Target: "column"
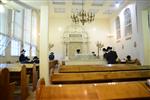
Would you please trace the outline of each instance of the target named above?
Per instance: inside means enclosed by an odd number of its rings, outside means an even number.
[[[49,83],[49,75],[50,77],[49,72],[49,66],[48,62],[49,62],[48,56],[49,52],[48,51],[49,35],[49,30],[48,32],[49,26],[49,22],[48,17],[49,19],[48,15],[49,17],[49,12],[48,8],[49,10],[48,6],[41,6],[40,13],[40,46],[39,50],[40,56],[40,68],[39,66],[40,72],[40,78],[44,78],[47,86]]]

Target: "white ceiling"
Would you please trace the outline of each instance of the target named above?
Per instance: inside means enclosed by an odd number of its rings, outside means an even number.
[[[49,5],[50,16],[53,17],[68,17],[72,14],[71,13],[79,11],[82,9],[82,0],[19,0],[21,1],[17,0],[14,0],[15,2],[27,7],[35,8],[36,9],[40,9],[40,6]],[[92,12],[96,14],[96,18],[109,18],[120,11],[124,6],[134,1],[135,0],[83,0],[83,9],[87,11],[88,12]],[[115,7],[115,4],[118,3],[120,4],[119,8]]]

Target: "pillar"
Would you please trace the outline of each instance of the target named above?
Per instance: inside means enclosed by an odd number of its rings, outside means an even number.
[[[49,27],[49,18],[48,20],[49,16],[48,18],[49,14],[49,10],[48,6],[41,6],[40,11],[40,47],[39,51],[40,55],[40,68],[39,66],[40,72],[40,78],[44,78],[47,86],[49,83],[49,75],[50,77],[49,72],[49,66],[48,62],[49,62],[48,56],[49,52],[48,51],[49,35],[49,29],[48,31]]]

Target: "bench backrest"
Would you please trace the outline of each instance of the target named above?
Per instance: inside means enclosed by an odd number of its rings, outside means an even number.
[[[7,68],[2,68],[4,69],[0,69],[0,100],[8,100],[9,98],[9,72]]]

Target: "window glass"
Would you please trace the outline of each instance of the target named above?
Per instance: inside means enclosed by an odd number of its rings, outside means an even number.
[[[119,39],[121,38],[121,34],[120,25],[120,19],[121,18],[117,17],[116,22],[116,38]]]
[[[22,50],[20,50],[21,46],[21,42],[17,40],[12,40],[11,43],[11,56],[19,56],[20,55],[20,51]]]
[[[132,34],[132,25],[131,16],[131,12],[129,8],[128,8],[124,11],[124,15],[125,25],[125,36],[128,36]]]

